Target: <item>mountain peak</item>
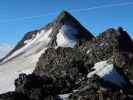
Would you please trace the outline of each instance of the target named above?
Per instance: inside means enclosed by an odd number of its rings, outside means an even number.
[[[122,27],[118,27],[117,29],[113,28],[110,28],[101,33],[99,36],[100,37],[108,39],[111,38],[115,38],[124,37],[122,36],[126,37],[124,36],[129,37],[130,37],[128,33],[125,31],[124,30]]]
[[[66,47],[74,47],[74,46],[78,40],[79,42],[80,40],[80,44],[83,40],[89,40],[93,38],[94,36],[85,28],[81,25],[79,21],[66,11],[64,9],[54,21],[50,23],[46,26],[42,28],[38,29],[37,30],[26,33],[26,34],[22,39],[15,47],[12,51],[7,54],[2,60],[3,61],[5,60],[3,59],[9,58],[9,56],[13,55],[12,59],[16,58],[18,55],[18,53],[16,57],[16,53],[14,57],[14,52],[17,51],[17,53],[19,50],[19,55],[24,54],[22,53],[27,52],[27,49],[31,49],[32,51],[31,47],[34,48],[31,46],[35,45],[37,46],[37,51],[39,51],[45,48],[41,48],[43,47],[57,47],[61,46]],[[46,45],[41,47],[38,47],[39,45],[37,45],[39,41],[40,44],[41,45]],[[49,41],[47,40],[48,38],[49,40]],[[41,40],[42,43],[40,43]],[[23,52],[20,51],[22,50]],[[29,46],[30,44],[30,48]],[[26,52],[25,50],[26,48]],[[7,59],[6,61],[8,61]]]
[[[120,31],[124,31],[123,27],[118,27],[117,30]]]
[[[118,29],[112,28],[110,28],[103,32],[97,37],[98,39],[98,41],[104,41],[105,43],[105,41],[110,43],[114,45],[112,46],[116,46],[119,50],[120,51],[125,52],[129,51],[127,52],[133,52],[133,42],[131,38],[127,32],[121,27],[116,28]]]
[[[57,29],[57,26],[59,28],[65,25],[69,26],[76,29],[78,31],[76,32],[80,34],[77,34],[77,38],[82,38],[83,37],[87,40],[89,40],[93,38],[94,37],[91,32],[90,32],[82,25],[81,25],[79,21],[68,12],[64,10],[59,14],[59,15],[54,22],[54,27],[55,25]]]
[[[61,14],[59,15],[66,16],[71,14],[65,10],[64,10],[60,13]]]
[[[74,19],[74,17],[68,12],[64,10],[59,14],[59,16],[57,18],[58,21],[64,21],[62,20],[72,19],[70,18]]]

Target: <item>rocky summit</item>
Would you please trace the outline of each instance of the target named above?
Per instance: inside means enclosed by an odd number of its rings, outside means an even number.
[[[48,48],[68,47],[69,47],[73,48],[76,44],[76,43],[78,40],[80,44],[84,41],[91,40],[94,36],[77,21],[72,15],[65,11],[62,11],[56,19],[44,27],[27,33],[26,34],[18,43],[13,50],[2,59],[0,61],[0,76],[6,76],[0,78],[0,93],[2,93],[14,90],[14,88],[15,88],[13,84],[15,79],[17,78],[19,74],[23,73],[23,72],[28,74],[32,73],[35,68],[38,61],[41,56],[45,51]],[[18,67],[18,66],[22,66],[23,67]],[[9,80],[8,82],[7,84],[7,80]]]
[[[57,18],[54,22],[47,25],[46,27],[36,31],[30,32],[24,36],[24,38],[18,44],[1,62],[0,68],[2,66],[10,65],[10,62],[17,61],[17,66],[21,68],[22,71],[13,77],[12,79],[14,83],[9,82],[10,84],[6,80],[7,84],[1,86],[5,86],[8,84],[8,86],[12,85],[15,87],[14,90],[2,89],[7,91],[0,95],[0,100],[133,100],[133,42],[129,35],[122,27],[118,27],[117,29],[111,28],[101,33],[95,37],[88,31],[71,15],[67,12],[63,11]],[[19,64],[20,60],[24,59],[26,56],[29,59],[33,59],[34,56],[32,55],[34,54],[41,51],[40,55],[38,56],[34,66],[31,64],[23,63],[25,64]],[[50,37],[50,39],[43,39],[40,37],[47,33],[47,35],[43,37]],[[26,73],[28,68],[33,68],[28,74]],[[46,30],[44,32],[37,33],[42,30]],[[23,52],[21,48],[26,48]],[[16,56],[12,55],[16,51]],[[13,70],[11,73],[19,71]],[[9,74],[8,70],[4,72]],[[27,64],[25,67],[21,65]],[[4,84],[4,80],[0,82]],[[27,46],[30,45],[31,49]],[[19,49],[22,52],[18,52]],[[44,49],[43,52],[40,50]],[[18,78],[16,76],[19,74]],[[32,56],[32,58],[28,56]],[[40,36],[38,35],[43,34]]]

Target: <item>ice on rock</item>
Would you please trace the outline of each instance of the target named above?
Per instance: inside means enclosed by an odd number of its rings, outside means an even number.
[[[107,81],[109,81],[119,86],[122,86],[122,84],[126,84],[126,82],[123,77],[123,76],[118,73],[114,65],[115,64],[110,64],[106,61],[103,61],[96,63],[93,68],[95,70],[93,71],[89,73],[88,73],[87,77],[89,78],[96,74],[97,75]]]

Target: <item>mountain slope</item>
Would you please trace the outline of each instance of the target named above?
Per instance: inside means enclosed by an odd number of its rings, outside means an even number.
[[[35,66],[38,61],[38,60],[42,53],[44,53],[47,48],[52,47],[56,48],[60,46],[63,47],[74,47],[74,46],[78,40],[79,41],[82,42],[82,40],[89,40],[93,38],[93,35],[84,28],[74,17],[67,12],[65,11],[63,11],[57,18],[56,20],[49,24],[45,27],[38,30],[27,33],[24,37],[16,46],[8,55],[4,57],[0,63],[0,76],[5,76],[0,78],[0,92],[6,92],[14,89],[14,84],[13,86],[14,79],[16,79],[19,74],[20,73],[24,72],[29,73],[31,73],[35,67]],[[8,83],[7,81],[8,79]]]
[[[37,36],[41,35],[40,36],[42,39],[42,37],[47,38],[49,37],[51,39],[46,43],[44,43],[48,46],[46,47],[56,47],[60,46],[67,47],[73,47],[75,43],[75,41],[81,41],[82,39],[89,40],[93,38],[94,36],[81,25],[74,17],[67,12],[66,11],[62,11],[58,17],[51,23],[50,23],[45,27],[38,30],[32,31],[33,32],[28,32],[23,38],[9,54],[5,57],[2,59],[4,60],[13,54],[15,51],[20,49],[27,45],[27,43],[33,42],[34,39],[35,43],[33,44],[36,44],[40,41],[36,41]],[[44,32],[47,32],[49,30],[50,30],[52,31],[48,34]],[[44,36],[47,34],[47,37]],[[43,33],[43,37],[42,35]]]

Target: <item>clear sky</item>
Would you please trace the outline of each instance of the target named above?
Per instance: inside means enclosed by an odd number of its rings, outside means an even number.
[[[120,26],[124,27],[125,30],[129,32],[132,37],[133,35],[133,3],[130,5],[121,6],[105,7],[100,8],[101,7],[98,6],[109,5],[110,5],[122,3],[133,2],[133,0],[0,0],[0,43],[9,43],[14,44],[18,42],[26,32],[37,29],[41,27],[46,25],[47,23],[52,21],[59,13],[60,11],[65,10],[69,11],[72,15],[76,17],[85,27],[95,35],[111,27],[116,27]],[[99,7],[99,8],[87,10],[86,11],[74,12],[71,10],[76,9],[82,9],[91,8],[93,7]],[[31,18],[33,16],[40,16],[42,17],[35,17]],[[46,16],[42,16],[43,15],[48,15]],[[29,17],[31,17],[30,18],[26,18]]]

